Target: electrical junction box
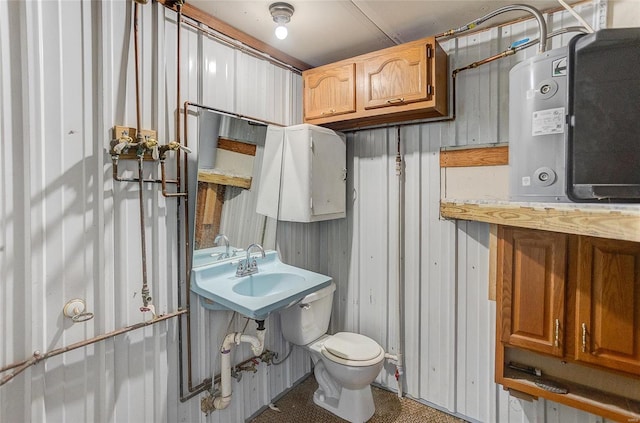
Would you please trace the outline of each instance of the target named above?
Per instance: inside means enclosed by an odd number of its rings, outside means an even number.
[[[509,161],[510,169],[509,184],[510,200],[515,201],[526,201],[555,202],[570,201],[566,194],[566,161],[567,153],[566,140],[567,126],[566,122],[567,106],[567,68],[568,48],[564,47],[542,53],[521,62],[512,68],[509,75]]]
[[[287,127],[268,126],[267,131],[256,212],[283,221],[312,222],[346,217],[346,140],[344,135],[327,128],[306,124]]]

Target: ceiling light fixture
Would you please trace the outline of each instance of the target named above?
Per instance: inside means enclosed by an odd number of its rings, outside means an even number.
[[[269,5],[269,10],[274,20],[278,25],[275,30],[275,34],[278,39],[282,40],[286,38],[288,34],[285,24],[289,22],[291,17],[294,13],[294,9],[292,5],[284,2],[277,2]]]

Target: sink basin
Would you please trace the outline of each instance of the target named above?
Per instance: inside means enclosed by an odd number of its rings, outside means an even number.
[[[256,259],[259,272],[250,276],[237,277],[235,273],[239,261],[246,257],[246,255],[211,263],[193,268],[191,272],[191,291],[198,295],[202,306],[212,310],[232,310],[252,319],[263,320],[271,313],[283,309],[300,300],[307,295],[329,285],[332,281],[331,277],[282,263],[276,251],[266,251],[266,257],[262,258],[259,254],[252,254]]]
[[[238,283],[234,284],[232,290],[236,293],[240,295],[255,297],[265,296],[278,294],[284,291],[294,289],[304,282],[304,278],[298,275],[289,273],[264,273],[260,274],[252,275]]]

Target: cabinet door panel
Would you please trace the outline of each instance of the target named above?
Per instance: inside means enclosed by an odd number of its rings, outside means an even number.
[[[576,359],[640,375],[640,243],[636,243],[586,237],[581,237],[579,241],[579,258],[577,278],[577,307],[576,332],[579,339],[576,343]]]
[[[387,53],[367,60],[364,64],[364,109],[392,106],[397,106],[409,103],[428,100],[431,96],[431,81],[430,68],[427,55],[427,50],[430,46],[421,45],[396,52],[392,54]]]
[[[499,235],[503,243],[502,272],[502,298],[501,309],[502,317],[501,340],[511,345],[558,356],[563,356],[563,340],[565,309],[566,254],[567,236],[563,234],[513,228],[501,228]]]
[[[323,67],[307,71],[303,74],[304,84],[304,119],[306,120],[330,117],[330,116],[356,112],[355,89],[355,63],[350,63],[345,65],[333,67]]]

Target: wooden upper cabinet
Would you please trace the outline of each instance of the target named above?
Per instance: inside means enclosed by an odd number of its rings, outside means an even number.
[[[448,116],[448,72],[447,55],[433,37],[423,39],[381,50],[302,72],[303,85],[304,122],[324,126],[339,130],[418,119]]]
[[[566,265],[567,235],[558,233],[539,231],[500,226],[498,233],[498,287],[499,291],[498,304],[500,316],[499,339],[506,344],[557,356],[563,356],[566,290]]]
[[[577,287],[576,300],[576,334],[577,338],[575,356],[577,360],[640,375],[640,243],[627,242],[588,237],[580,237],[578,247]]]
[[[432,45],[419,45],[372,57],[363,63],[364,73],[364,109],[397,106],[418,101],[428,100],[431,96],[432,90],[431,73],[428,60],[432,54]]]
[[[329,65],[313,69],[303,73],[304,95],[304,117],[305,121],[314,119],[355,112],[356,108],[355,87],[355,63],[347,63],[347,64],[336,66]]]

